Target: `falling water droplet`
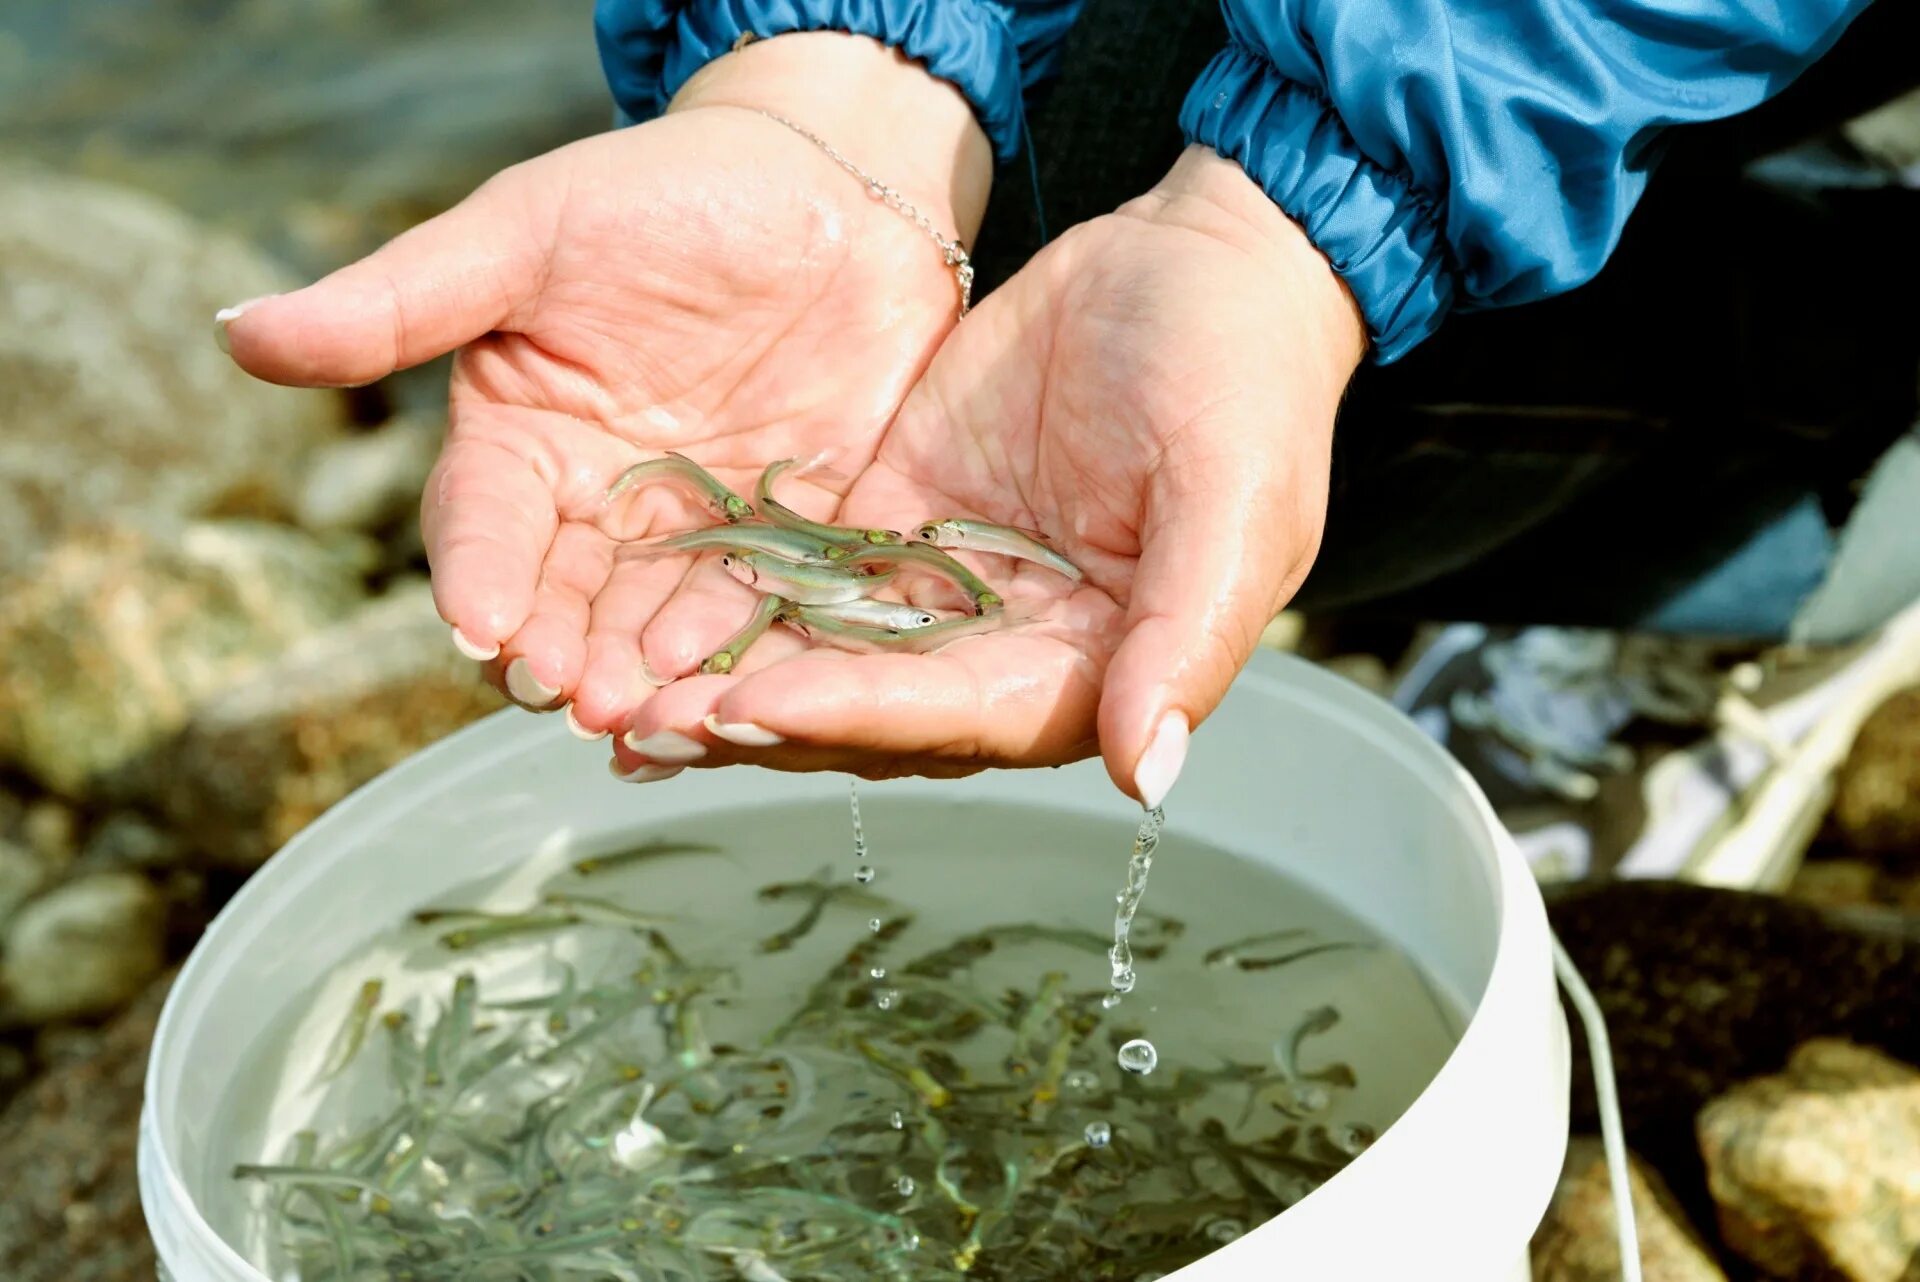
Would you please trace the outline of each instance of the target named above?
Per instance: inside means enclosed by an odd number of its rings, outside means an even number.
[[[1111,987],[1114,994],[1131,992],[1136,982],[1130,938],[1131,928],[1146,888],[1164,820],[1164,810],[1156,808],[1144,817],[1138,830],[1129,857],[1125,885],[1116,898],[1113,944],[1109,951]]]
[[[883,927],[882,919],[875,917],[869,920],[868,928],[872,934],[879,934]]]
[[[1118,1051],[1117,1061],[1122,1070],[1141,1075],[1151,1074],[1157,1064],[1157,1051],[1153,1044],[1145,1039],[1136,1038],[1125,1043]]]
[[[1117,992],[1109,992],[1102,997],[1101,1004],[1104,1009],[1111,1010],[1118,1007],[1122,1001],[1122,995]]]
[[[882,980],[886,978],[887,974],[886,968],[882,966],[874,966],[869,969],[869,977],[875,980]]]
[[[867,847],[862,820],[856,779],[849,779],[850,806],[853,834],[853,852],[856,862],[863,865],[868,862]]]
[[[877,1008],[883,1011],[891,1010],[899,999],[898,991],[893,989],[879,989],[874,996],[874,1003]]]
[[[868,865],[863,865],[856,869],[854,876],[856,881],[862,884],[869,884],[875,879],[876,873],[874,868]]]
[[[904,1127],[904,1116],[901,1110],[894,1110],[890,1117],[890,1124],[893,1130],[902,1130]]]
[[[1106,1148],[1110,1142],[1112,1137],[1112,1130],[1110,1124],[1105,1121],[1095,1121],[1090,1123],[1085,1127],[1084,1134],[1085,1142],[1092,1148]]]
[[[909,1176],[901,1175],[896,1183],[896,1188],[901,1197],[910,1197],[914,1194],[916,1187],[915,1181]]]
[[[1074,1069],[1063,1076],[1062,1085],[1069,1092],[1081,1095],[1089,1095],[1095,1093],[1101,1084],[1097,1074],[1088,1069]]]
[[[1219,1218],[1206,1225],[1204,1230],[1205,1236],[1214,1242],[1223,1245],[1236,1240],[1246,1232],[1244,1226],[1240,1221],[1229,1218]]]

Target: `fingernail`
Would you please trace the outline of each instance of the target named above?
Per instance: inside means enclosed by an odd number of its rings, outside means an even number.
[[[466,657],[478,662],[485,662],[494,659],[500,652],[500,645],[481,646],[468,639],[457,626],[452,631],[452,641],[457,650]]]
[[[634,752],[657,762],[684,763],[699,759],[707,753],[704,746],[687,736],[671,730],[661,730],[643,739],[637,739],[630,733],[623,737],[623,742]]]
[[[575,737],[589,742],[598,740],[608,737],[609,731],[596,731],[590,730],[580,724],[575,714],[573,705],[569,703],[565,710],[565,718],[568,729]]]
[[[784,743],[784,737],[752,722],[732,723],[721,723],[713,713],[702,719],[706,728],[718,738],[737,745],[752,747],[769,747]]]
[[[231,354],[228,327],[254,305],[274,295],[267,295],[246,300],[231,306],[223,308],[216,312],[214,319],[214,338],[217,345],[223,353]]]
[[[609,764],[610,773],[619,781],[633,783],[645,783],[663,780],[682,773],[685,767],[677,765],[668,766],[649,764],[642,765],[629,772],[623,772],[618,759],[610,759]]]
[[[509,697],[522,706],[534,711],[549,711],[560,694],[560,688],[546,686],[534,676],[525,658],[515,658],[507,667],[505,674],[505,683]]]
[[[1152,739],[1136,765],[1134,783],[1144,808],[1150,811],[1160,807],[1180,774],[1187,754],[1190,730],[1188,720],[1184,713],[1175,710],[1167,712],[1160,721]]]

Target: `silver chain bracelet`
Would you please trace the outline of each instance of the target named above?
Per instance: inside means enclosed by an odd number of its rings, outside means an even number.
[[[969,256],[958,239],[944,237],[927,218],[898,191],[866,173],[828,142],[794,121],[764,109],[753,108],[761,115],[778,123],[809,141],[865,186],[869,194],[884,203],[926,233],[942,251],[945,263],[953,270],[960,292],[959,316],[964,317],[969,312],[974,271]]]

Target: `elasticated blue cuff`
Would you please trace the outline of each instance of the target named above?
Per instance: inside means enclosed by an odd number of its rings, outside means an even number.
[[[1022,77],[1019,53],[1002,9],[986,0],[694,0],[597,0],[595,22],[601,58],[616,102],[629,119],[646,120],[661,114],[674,94],[706,63],[730,51],[743,33],[762,38],[799,31],[837,30],[871,37],[921,62],[931,74],[954,84],[970,101],[1000,160],[1012,159],[1019,151]]]
[[[1186,138],[1238,163],[1319,248],[1355,295],[1371,334],[1373,359],[1384,364],[1399,358],[1439,327],[1453,301],[1455,285],[1435,203],[1404,176],[1366,160],[1323,96],[1280,75],[1269,60],[1237,43],[1216,56],[1197,79],[1184,104],[1180,123]]]

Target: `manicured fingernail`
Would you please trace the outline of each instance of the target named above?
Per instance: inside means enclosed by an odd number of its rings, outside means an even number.
[[[682,773],[685,767],[678,765],[664,765],[644,764],[629,772],[624,772],[616,758],[609,761],[610,773],[618,780],[631,783],[645,783],[663,780]]]
[[[721,723],[714,714],[710,714],[702,719],[706,728],[718,738],[737,745],[752,747],[769,747],[784,743],[784,737],[752,722],[732,723]]]
[[[657,762],[685,763],[697,760],[706,754],[706,747],[687,736],[671,730],[661,730],[643,739],[637,739],[630,733],[623,737],[623,741],[633,752]]]
[[[221,352],[231,354],[228,328],[231,323],[238,319],[249,309],[273,294],[246,300],[234,305],[223,308],[216,312],[214,319],[214,339]]]
[[[587,741],[595,741],[608,737],[609,731],[592,731],[581,725],[575,714],[573,705],[569,703],[565,710],[565,718],[568,729],[575,737]]]
[[[1187,754],[1190,730],[1188,720],[1184,713],[1174,710],[1165,714],[1160,721],[1152,739],[1136,765],[1134,783],[1144,808],[1150,811],[1160,807],[1180,774]]]
[[[550,710],[560,694],[560,688],[547,686],[536,678],[525,658],[515,658],[506,668],[505,683],[509,697],[529,710],[540,711]]]
[[[500,648],[497,643],[490,646],[481,646],[468,639],[457,626],[452,631],[452,641],[457,650],[466,657],[478,662],[490,661],[499,654]]]

